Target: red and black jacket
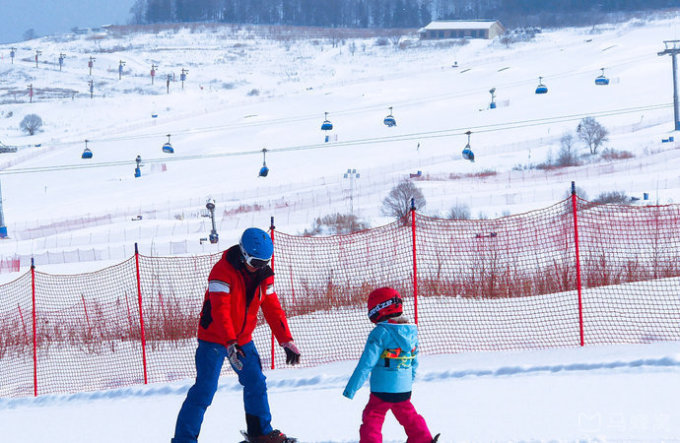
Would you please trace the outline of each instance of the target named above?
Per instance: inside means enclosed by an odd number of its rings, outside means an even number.
[[[269,266],[251,273],[246,270],[239,246],[235,245],[225,251],[222,257],[213,267],[209,275],[208,284],[200,317],[198,332],[198,339],[225,345],[235,340],[240,346],[252,340],[252,333],[256,326],[258,310],[261,306],[265,318],[280,345],[292,340],[285,313],[282,309],[274,288],[274,273]]]

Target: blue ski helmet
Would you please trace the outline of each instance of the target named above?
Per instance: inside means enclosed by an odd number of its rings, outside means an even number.
[[[268,233],[258,228],[247,228],[242,235],[239,244],[240,248],[246,263],[255,268],[262,268],[270,263],[273,253],[273,244],[271,238]]]

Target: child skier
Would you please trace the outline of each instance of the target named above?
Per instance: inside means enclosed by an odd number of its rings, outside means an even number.
[[[387,410],[391,410],[398,421],[404,428],[408,437],[408,443],[433,443],[437,441],[439,434],[433,439],[423,417],[417,413],[410,400],[412,387],[417,367],[417,327],[409,323],[402,313],[402,300],[398,292],[392,288],[384,287],[371,292],[368,299],[368,318],[377,325],[369,335],[362,355],[343,393],[345,397],[352,399],[357,391],[365,382],[370,371],[370,395],[368,403],[363,412],[360,439],[361,443],[382,443],[382,427]]]

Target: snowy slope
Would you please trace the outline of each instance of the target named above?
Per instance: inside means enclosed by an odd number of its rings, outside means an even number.
[[[0,118],[0,141],[25,148],[0,156],[4,216],[12,241],[0,244],[2,256],[97,248],[139,242],[143,252],[169,253],[169,242],[185,241],[188,254],[215,250],[197,242],[210,231],[208,220],[200,215],[208,196],[216,199],[220,237],[227,246],[245,225],[267,226],[272,214],[280,231],[296,233],[310,227],[313,218],[336,212],[349,213],[350,183],[342,174],[350,167],[362,174],[352,186],[354,213],[376,226],[389,221],[380,211],[381,201],[396,183],[420,169],[429,180],[418,182],[429,202],[422,213],[445,216],[453,205],[469,205],[472,215],[492,217],[544,207],[562,199],[572,179],[593,198],[602,192],[617,190],[663,203],[678,201],[677,154],[674,143],[661,143],[673,130],[670,57],[658,57],[664,42],[678,33],[680,19],[671,15],[654,21],[635,20],[621,25],[542,32],[534,41],[505,46],[495,41],[472,40],[464,46],[404,38],[405,49],[376,45],[377,39],[355,39],[333,47],[328,38],[288,39],[269,35],[261,28],[224,26],[160,31],[154,34],[113,32],[111,36],[64,36],[19,43],[14,66],[5,56],[0,67],[5,101],[25,101],[29,82],[36,90],[36,103],[3,103]],[[561,136],[574,132],[581,117],[592,115],[611,132],[606,147],[633,152],[635,158],[611,162],[586,159],[583,166],[550,172],[527,168],[557,155]],[[30,138],[19,131],[19,122],[29,112],[43,117],[45,130]],[[470,129],[477,162],[469,164],[459,155]],[[335,127],[327,144],[319,127],[326,111]],[[44,98],[51,87],[78,92],[63,99]],[[391,105],[398,125],[390,129],[381,123]],[[604,87],[593,84],[603,66],[612,83]],[[95,157],[88,161],[79,159],[87,138]],[[545,95],[533,94],[540,75],[550,91]],[[143,157],[142,177],[134,179],[135,156]],[[268,178],[257,177],[267,147]],[[497,110],[488,109],[491,87],[496,87]],[[175,155],[160,152],[170,133]],[[181,68],[190,70],[183,91],[179,79]],[[61,73],[55,60],[61,51],[67,55]],[[78,225],[83,218],[107,217],[105,221]],[[153,64],[159,65],[153,86],[148,72]],[[88,76],[87,60],[94,55],[93,77]],[[89,99],[88,80],[94,81],[95,99]],[[474,174],[493,170],[497,175],[481,179]],[[118,62],[125,61],[122,79],[118,80]],[[43,51],[36,69],[33,51]],[[175,77],[166,95],[166,75]],[[127,252],[110,255],[112,260],[123,259]],[[578,141],[580,154],[588,150]],[[132,222],[141,213],[147,219]]]
[[[454,204],[469,204],[472,214],[493,217],[544,207],[562,199],[572,179],[592,197],[606,191],[621,190],[636,197],[648,192],[652,202],[677,202],[680,197],[679,154],[675,143],[660,143],[673,134],[670,58],[657,56],[665,40],[680,38],[680,17],[671,13],[657,20],[543,32],[535,41],[504,46],[496,42],[474,41],[462,46],[418,41],[410,35],[405,49],[376,45],[376,39],[349,40],[335,48],[325,37],[286,40],[250,27],[207,27],[204,31],[184,29],[148,33],[46,38],[19,44],[14,66],[7,57],[10,45],[0,45],[0,142],[21,147],[16,154],[0,154],[0,175],[5,221],[11,238],[0,243],[0,255],[81,256],[73,251],[109,251],[103,260],[39,266],[43,272],[76,273],[98,269],[129,256],[136,241],[143,253],[170,254],[174,246],[186,253],[212,252],[231,245],[245,226],[267,227],[272,214],[282,232],[296,233],[310,227],[314,217],[350,210],[350,183],[341,176],[350,167],[362,173],[353,188],[354,213],[376,226],[387,222],[379,207],[392,186],[419,169],[430,180],[418,181],[428,201],[424,214],[445,215]],[[679,441],[677,343],[508,353],[487,353],[424,357],[413,399],[433,430],[443,432],[443,441]],[[43,442],[168,442],[179,406],[191,382],[186,382],[36,399],[0,399],[0,441]],[[366,388],[351,402],[340,395],[354,362],[343,362],[318,368],[269,372],[274,425],[304,441],[356,441]],[[560,138],[590,114],[610,130],[609,148],[631,151],[635,158],[613,162],[587,162],[583,166],[550,172],[526,168],[557,154]],[[234,441],[243,425],[241,395],[234,379],[226,378],[207,416],[202,442]],[[200,245],[211,225],[201,214],[208,196],[217,199],[220,245]],[[45,121],[44,131],[30,138],[20,132],[19,123],[27,113],[37,113]],[[476,163],[465,162],[459,154],[471,129]],[[385,425],[385,441],[403,441],[404,435],[391,418]],[[327,144],[319,127],[326,111],[335,126]],[[593,84],[602,66],[613,82],[605,88]],[[381,123],[391,105],[399,126],[389,129]],[[86,138],[95,155],[91,162],[79,159]],[[545,97],[533,94],[540,75],[550,91]],[[269,177],[257,178],[265,146]],[[142,178],[133,178],[136,155],[143,157]],[[488,109],[491,87],[496,87],[498,109]],[[175,155],[160,152],[170,133]],[[35,103],[25,103],[28,84],[36,88]],[[181,68],[190,70],[183,91],[178,80]],[[62,72],[55,63],[60,52],[68,54]],[[148,73],[152,64],[160,66],[153,86]],[[87,59],[96,57],[92,77],[88,76]],[[489,169],[497,174],[486,179],[474,176]],[[118,62],[126,61],[122,79],[118,81]],[[94,80],[94,99],[89,99],[88,80]],[[166,75],[176,75],[166,95]],[[37,69],[33,57],[38,47],[42,52]],[[17,278],[15,273],[0,275],[5,280]]]

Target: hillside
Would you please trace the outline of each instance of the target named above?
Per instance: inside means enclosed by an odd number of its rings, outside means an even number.
[[[678,38],[679,17],[651,21],[636,20],[615,26],[545,30],[529,41],[506,45],[496,41],[418,41],[415,35],[404,35],[397,44],[382,36],[342,37],[315,28],[307,31],[268,27],[201,25],[111,29],[104,33],[43,38],[17,44],[13,64],[8,56],[11,45],[1,47],[0,142],[19,147],[18,152],[0,154],[3,209],[10,240],[0,243],[1,256],[63,254],[87,250],[104,261],[128,258],[136,241],[145,254],[202,253],[225,249],[246,225],[268,226],[272,215],[279,230],[294,234],[309,228],[316,217],[351,211],[375,227],[391,220],[380,212],[382,201],[393,186],[420,170],[422,176],[416,181],[428,202],[419,212],[444,217],[454,206],[468,206],[473,218],[498,217],[547,206],[564,198],[572,180],[592,198],[612,190],[663,204],[679,200],[677,143],[661,143],[673,135],[671,57],[658,57],[665,40]],[[590,154],[574,132],[581,118],[594,116],[610,133],[601,149],[610,148],[621,161]],[[582,166],[537,170],[540,163],[555,162],[563,135],[571,134]],[[204,204],[209,197],[216,199],[220,245],[198,243],[211,231]],[[33,112],[45,122],[41,132],[29,137],[20,130],[21,119]],[[471,163],[460,157],[469,131],[476,162]],[[326,111],[335,128],[328,134],[319,129]],[[394,128],[382,125],[390,107],[398,124]],[[594,85],[602,67],[611,83],[607,86]],[[534,93],[540,75],[549,92],[543,96]],[[142,157],[141,177],[134,178],[135,156]],[[161,152],[169,133],[175,154]],[[263,161],[265,147],[268,177],[257,177]],[[81,160],[86,138],[94,158]],[[349,167],[361,175],[353,181],[342,177]],[[491,87],[495,89],[496,109],[489,109]],[[33,103],[28,103],[28,85],[34,89]],[[57,62],[61,52],[66,56],[61,71]],[[180,70],[189,70],[182,89]],[[154,85],[148,71],[157,65]],[[95,57],[90,77],[88,58]],[[93,99],[87,82],[93,81]]]

